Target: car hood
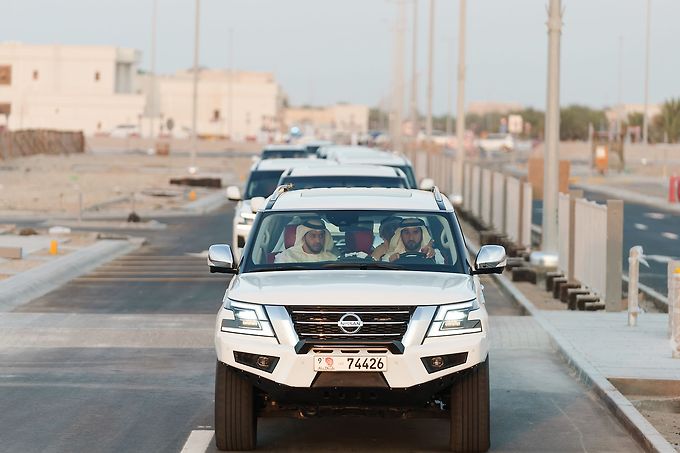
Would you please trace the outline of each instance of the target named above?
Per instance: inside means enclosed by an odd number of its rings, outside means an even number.
[[[283,271],[240,274],[233,281],[226,296],[233,300],[271,305],[435,305],[467,301],[476,297],[473,277],[463,274],[428,272],[381,270],[313,270],[309,271]]]

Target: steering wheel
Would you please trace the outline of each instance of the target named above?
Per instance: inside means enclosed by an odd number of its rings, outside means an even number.
[[[410,262],[426,260],[429,261],[433,261],[435,257],[428,258],[426,253],[420,252],[406,252],[399,255],[399,257],[393,262]]]
[[[369,253],[364,257],[357,256],[357,252],[344,252],[339,255],[336,261],[340,262],[373,261],[375,261]]]

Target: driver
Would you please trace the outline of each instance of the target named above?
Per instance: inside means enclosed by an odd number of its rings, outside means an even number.
[[[433,255],[435,263],[444,265],[445,261],[443,255],[438,249],[431,247],[432,238],[423,220],[416,218],[404,218],[401,222],[390,242],[389,251],[384,255],[383,260],[388,260],[391,262],[399,259],[402,254],[409,253],[421,253],[425,255],[424,258],[429,258]]]
[[[305,220],[297,226],[295,242],[293,246],[285,250],[276,256],[275,263],[317,262],[337,260],[337,256],[331,252],[333,245],[331,235],[324,222],[321,218],[310,218]]]

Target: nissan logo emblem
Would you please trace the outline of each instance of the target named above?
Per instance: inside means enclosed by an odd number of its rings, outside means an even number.
[[[347,313],[341,317],[337,324],[344,333],[351,334],[357,333],[363,325],[363,321],[359,317],[359,316],[353,313]]]

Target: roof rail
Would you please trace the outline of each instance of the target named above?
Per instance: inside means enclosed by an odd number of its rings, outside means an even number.
[[[268,202],[265,209],[271,209],[281,194],[282,194],[293,189],[293,184],[290,183],[288,184],[278,186],[269,198]]]
[[[445,204],[443,200],[443,197],[438,187],[436,185],[431,188],[432,192],[435,200],[440,210],[446,210],[446,208]]]

